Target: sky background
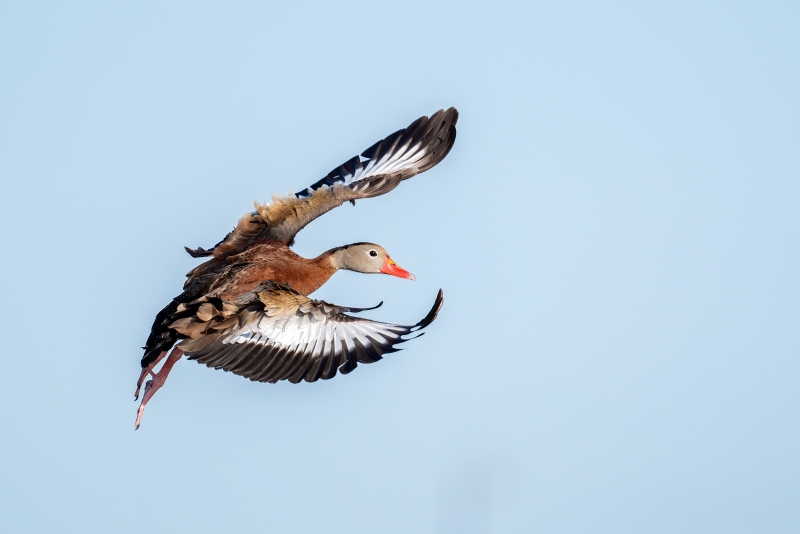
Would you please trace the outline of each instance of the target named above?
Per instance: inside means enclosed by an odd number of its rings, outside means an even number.
[[[800,316],[800,4],[794,2],[344,2],[0,2],[0,193],[3,373],[0,395],[0,514],[7,532],[690,533],[792,533],[800,531],[800,371],[798,327]],[[331,211],[299,233],[296,251],[307,257],[356,240],[378,242],[418,281],[340,272],[313,296],[347,306],[385,305],[365,316],[410,325],[425,314],[441,286],[446,302],[438,320],[400,353],[324,383],[262,385],[182,359],[149,405],[141,428],[134,433],[134,389],[143,345],[155,313],[180,291],[184,273],[197,263],[181,247],[214,245],[257,200],[304,188],[350,157],[417,118],[452,105],[460,110],[456,146],[441,164],[388,195]]]

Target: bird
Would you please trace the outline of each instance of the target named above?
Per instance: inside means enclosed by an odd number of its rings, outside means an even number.
[[[341,306],[308,297],[340,269],[364,273],[381,273],[414,281],[414,276],[397,264],[380,244],[361,242],[335,247],[314,258],[302,258],[291,249],[297,233],[318,217],[345,203],[383,195],[395,189],[400,183],[435,166],[445,158],[455,143],[458,111],[451,107],[419,118],[350,159],[307,188],[285,196],[274,194],[270,204],[255,203],[255,210],[245,214],[227,236],[209,249],[184,247],[193,258],[209,258],[189,271],[182,292],[157,313],[145,346],[134,398],[138,399],[142,384],[149,375],[134,425],[138,430],[146,405],[165,382],[173,366],[184,355],[206,366],[231,372],[254,381],[274,383],[281,380],[313,382],[353,371],[359,363],[372,363],[397,350],[396,345],[422,335],[421,331],[435,320],[443,304],[443,293],[440,289],[426,317],[410,326],[375,321],[350,315],[378,308],[358,308]],[[166,358],[158,372],[154,368]]]

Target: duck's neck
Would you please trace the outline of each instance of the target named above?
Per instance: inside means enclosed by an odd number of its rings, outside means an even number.
[[[311,270],[306,277],[306,285],[304,294],[308,295],[326,283],[335,272],[341,268],[341,259],[337,254],[337,249],[332,249],[315,258],[308,260],[308,264]]]
[[[346,258],[346,247],[335,247],[325,252],[312,261],[318,261],[331,266],[334,270],[334,271],[342,269],[348,269]]]

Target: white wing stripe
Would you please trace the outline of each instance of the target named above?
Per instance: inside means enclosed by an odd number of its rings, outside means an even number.
[[[430,168],[446,155],[455,140],[455,126],[458,116],[457,112],[452,108],[447,110],[441,110],[429,117],[423,117],[411,123],[406,129],[397,131],[333,170],[322,179],[296,194],[298,198],[309,197],[314,190],[337,183],[350,187],[357,182],[382,174],[401,174],[401,180],[420,172],[417,164],[428,156],[431,156],[423,168]]]
[[[242,302],[243,306],[239,313],[239,322],[220,332],[219,338],[191,349],[194,340],[189,340],[185,352],[190,359],[195,359],[211,367],[220,368],[256,380],[273,382],[286,379],[296,382],[303,379],[311,382],[320,378],[329,380],[339,372],[349,373],[360,363],[371,363],[379,360],[387,353],[396,351],[395,345],[405,341],[404,336],[425,327],[434,320],[442,304],[441,291],[427,316],[414,326],[406,326],[366,320],[343,314],[344,308],[308,299],[307,313],[291,311],[282,315],[267,316],[267,306],[259,313],[258,291],[252,290],[252,300]],[[272,282],[265,282],[258,288],[288,292],[292,290],[272,288]]]

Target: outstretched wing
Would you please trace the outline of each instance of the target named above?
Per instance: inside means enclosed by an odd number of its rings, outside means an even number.
[[[368,179],[378,176],[396,176],[402,181],[431,168],[444,158],[452,148],[456,135],[455,125],[459,114],[454,107],[447,110],[440,110],[430,117],[421,117],[405,128],[395,132],[333,170],[324,178],[297,194],[297,198],[306,198],[322,187],[336,184],[351,185],[361,182],[366,184]]]
[[[259,240],[272,240],[290,244],[298,232],[314,219],[347,201],[378,196],[389,192],[403,181],[434,166],[448,154],[456,138],[456,124],[459,114],[454,107],[434,113],[431,117],[421,117],[406,128],[392,134],[332,171],[324,178],[295,195],[287,197],[274,196],[272,205],[256,205],[256,211],[245,215],[225,238],[210,249],[186,249],[193,257],[212,256],[218,261],[242,251],[250,244]],[[189,274],[196,276],[198,271]]]
[[[254,381],[275,382],[281,380],[314,382],[319,379],[330,379],[340,372],[347,375],[360,363],[372,363],[381,359],[383,355],[399,350],[395,346],[406,341],[404,337],[429,325],[436,317],[443,303],[443,295],[440,291],[432,308],[425,318],[412,326],[385,323],[354,317],[344,312],[358,312],[366,309],[347,308],[308,298],[285,286],[272,282],[265,282],[253,290],[231,301],[198,300],[180,311],[193,313],[169,326],[189,338],[178,345],[190,358],[208,366],[229,371]]]

